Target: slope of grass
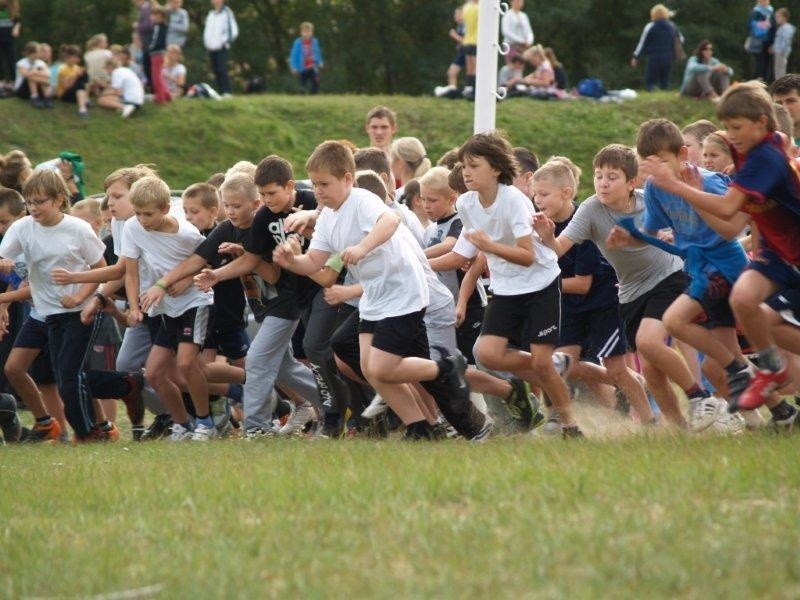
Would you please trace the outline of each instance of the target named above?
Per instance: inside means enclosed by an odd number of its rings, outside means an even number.
[[[300,440],[222,441],[206,445],[161,443],[83,447],[5,448],[0,455],[2,539],[0,550],[0,597],[84,597],[141,588],[140,593],[102,597],[437,597],[749,597],[796,598],[800,593],[799,525],[800,467],[796,459],[800,438],[751,435],[736,439],[697,439],[680,436],[569,443],[558,440],[494,439],[481,447],[462,442],[409,444],[398,441],[305,442]]]
[[[140,114],[126,122],[107,110],[93,109],[90,121],[78,120],[74,107],[61,105],[50,111],[36,111],[27,104],[14,99],[0,101],[0,152],[17,146],[27,152],[35,162],[48,159],[64,148],[79,152],[86,158],[89,191],[101,191],[103,178],[114,169],[139,162],[154,163],[171,186],[179,188],[208,177],[240,160],[256,161],[273,152],[292,161],[299,177],[304,176],[303,163],[317,143],[325,139],[349,138],[359,146],[369,143],[363,128],[364,115],[374,104],[386,104],[398,112],[400,134],[420,137],[434,162],[443,152],[461,143],[472,131],[474,103],[421,97],[327,96],[312,97],[271,95],[234,98],[223,102],[184,99],[164,107],[149,105]],[[680,125],[713,115],[710,103],[677,98],[674,93],[655,93],[621,104],[603,104],[587,100],[555,102],[512,99],[499,104],[497,126],[507,131],[513,144],[527,146],[543,158],[556,154],[569,156],[585,170],[590,169],[592,156],[600,147],[613,142],[632,144],[636,126],[645,119],[660,116],[670,117]],[[584,176],[583,193],[591,190],[590,178]]]

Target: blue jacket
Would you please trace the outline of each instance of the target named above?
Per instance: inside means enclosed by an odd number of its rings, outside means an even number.
[[[674,54],[675,40],[676,35],[681,37],[682,42],[683,38],[675,25],[668,19],[660,19],[646,24],[638,44],[633,54],[634,57],[638,58],[643,54],[648,56],[659,55],[666,55],[671,56]]]
[[[294,40],[289,59],[290,67],[294,70],[300,72],[304,70],[304,66],[302,44],[302,37],[299,37]],[[311,40],[314,59],[314,68],[317,68],[323,64],[323,60],[319,43],[315,36]]]

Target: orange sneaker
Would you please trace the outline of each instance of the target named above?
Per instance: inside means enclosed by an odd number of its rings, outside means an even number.
[[[60,438],[62,431],[61,425],[55,418],[51,418],[49,422],[45,424],[40,423],[36,423],[25,438],[25,442],[37,443],[38,442],[58,442]]]

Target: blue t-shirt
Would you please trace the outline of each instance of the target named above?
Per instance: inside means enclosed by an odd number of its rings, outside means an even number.
[[[660,229],[671,228],[674,233],[674,245],[682,251],[692,246],[704,248],[714,247],[726,240],[707,224],[692,206],[682,198],[655,186],[648,180],[645,185],[644,192],[645,212],[643,224],[646,231],[652,234]],[[703,191],[722,196],[726,194],[730,183],[727,176],[702,169],[699,169],[702,180]]]
[[[562,280],[570,277],[591,275],[593,279],[588,293],[584,295],[576,294],[562,294],[562,310],[565,315],[589,312],[618,304],[617,285],[618,281],[615,271],[602,255],[597,247],[593,242],[587,240],[575,245],[559,259],[558,263],[561,270],[561,276]],[[555,236],[558,237],[572,219],[574,213],[564,221],[555,224]],[[574,202],[575,209],[579,206]]]

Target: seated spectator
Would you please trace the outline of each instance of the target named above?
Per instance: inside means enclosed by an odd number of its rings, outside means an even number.
[[[118,51],[114,53],[114,58],[120,66],[128,67],[130,69],[138,76],[143,85],[147,83],[145,74],[141,64],[132,59],[135,52],[133,45],[128,46],[122,46]]]
[[[523,53],[524,60],[535,69],[534,72],[524,77],[522,82],[531,87],[538,88],[550,88],[555,86],[555,76],[553,68],[550,62],[545,55],[544,48],[539,44],[530,48]]]
[[[79,46],[66,44],[61,46],[60,53],[63,63],[59,69],[57,76],[56,95],[61,101],[77,104],[80,117],[84,118],[88,117],[88,94],[87,90],[88,76],[86,69],[80,65],[81,53]]]
[[[39,57],[48,67],[50,71],[50,86],[55,87],[56,83],[57,73],[61,63],[60,59],[54,62],[53,59],[53,54],[51,45],[46,43],[39,43]]]
[[[680,92],[682,95],[697,98],[708,98],[715,102],[730,85],[730,80],[733,70],[713,56],[713,47],[710,41],[702,40],[698,45],[693,55],[688,59]]]
[[[301,87],[305,92],[310,83],[310,94],[317,94],[319,87],[319,72],[323,65],[323,60],[319,43],[317,38],[313,36],[313,24],[304,21],[300,26],[300,37],[296,38],[292,47],[289,60],[292,73],[298,76]]]
[[[4,156],[0,156],[0,186],[15,190],[20,193],[24,183],[30,176],[33,172],[33,167],[30,161],[22,150],[13,150]]]
[[[521,83],[524,75],[523,70],[525,63],[525,61],[520,54],[511,58],[509,64],[502,67],[501,68],[498,75],[498,86],[507,88],[510,92],[513,87],[520,83]]]
[[[554,74],[556,87],[562,90],[566,90],[568,87],[568,79],[567,74],[562,64],[558,61],[554,51],[551,47],[547,47],[543,50],[548,61],[550,61]]]
[[[180,46],[173,44],[168,46],[163,67],[163,76],[167,86],[169,93],[172,98],[176,98],[184,95],[186,88],[186,67],[182,63],[183,55]]]
[[[108,75],[105,69],[105,63],[113,57],[111,52],[108,48],[108,40],[106,34],[100,33],[90,37],[86,44],[86,51],[83,58],[88,77],[89,84],[87,89],[93,94],[99,95],[102,91],[109,83]]]
[[[120,111],[122,118],[128,118],[144,104],[144,88],[140,79],[130,68],[119,65],[115,60],[111,59],[106,64],[106,70],[109,74],[111,82],[105,93],[98,99],[98,106]]]
[[[50,72],[46,63],[39,58],[39,45],[35,42],[28,42],[24,47],[24,57],[16,63],[16,78],[14,88],[16,96],[24,100],[30,99],[35,108],[52,108],[52,88],[50,84]]]

